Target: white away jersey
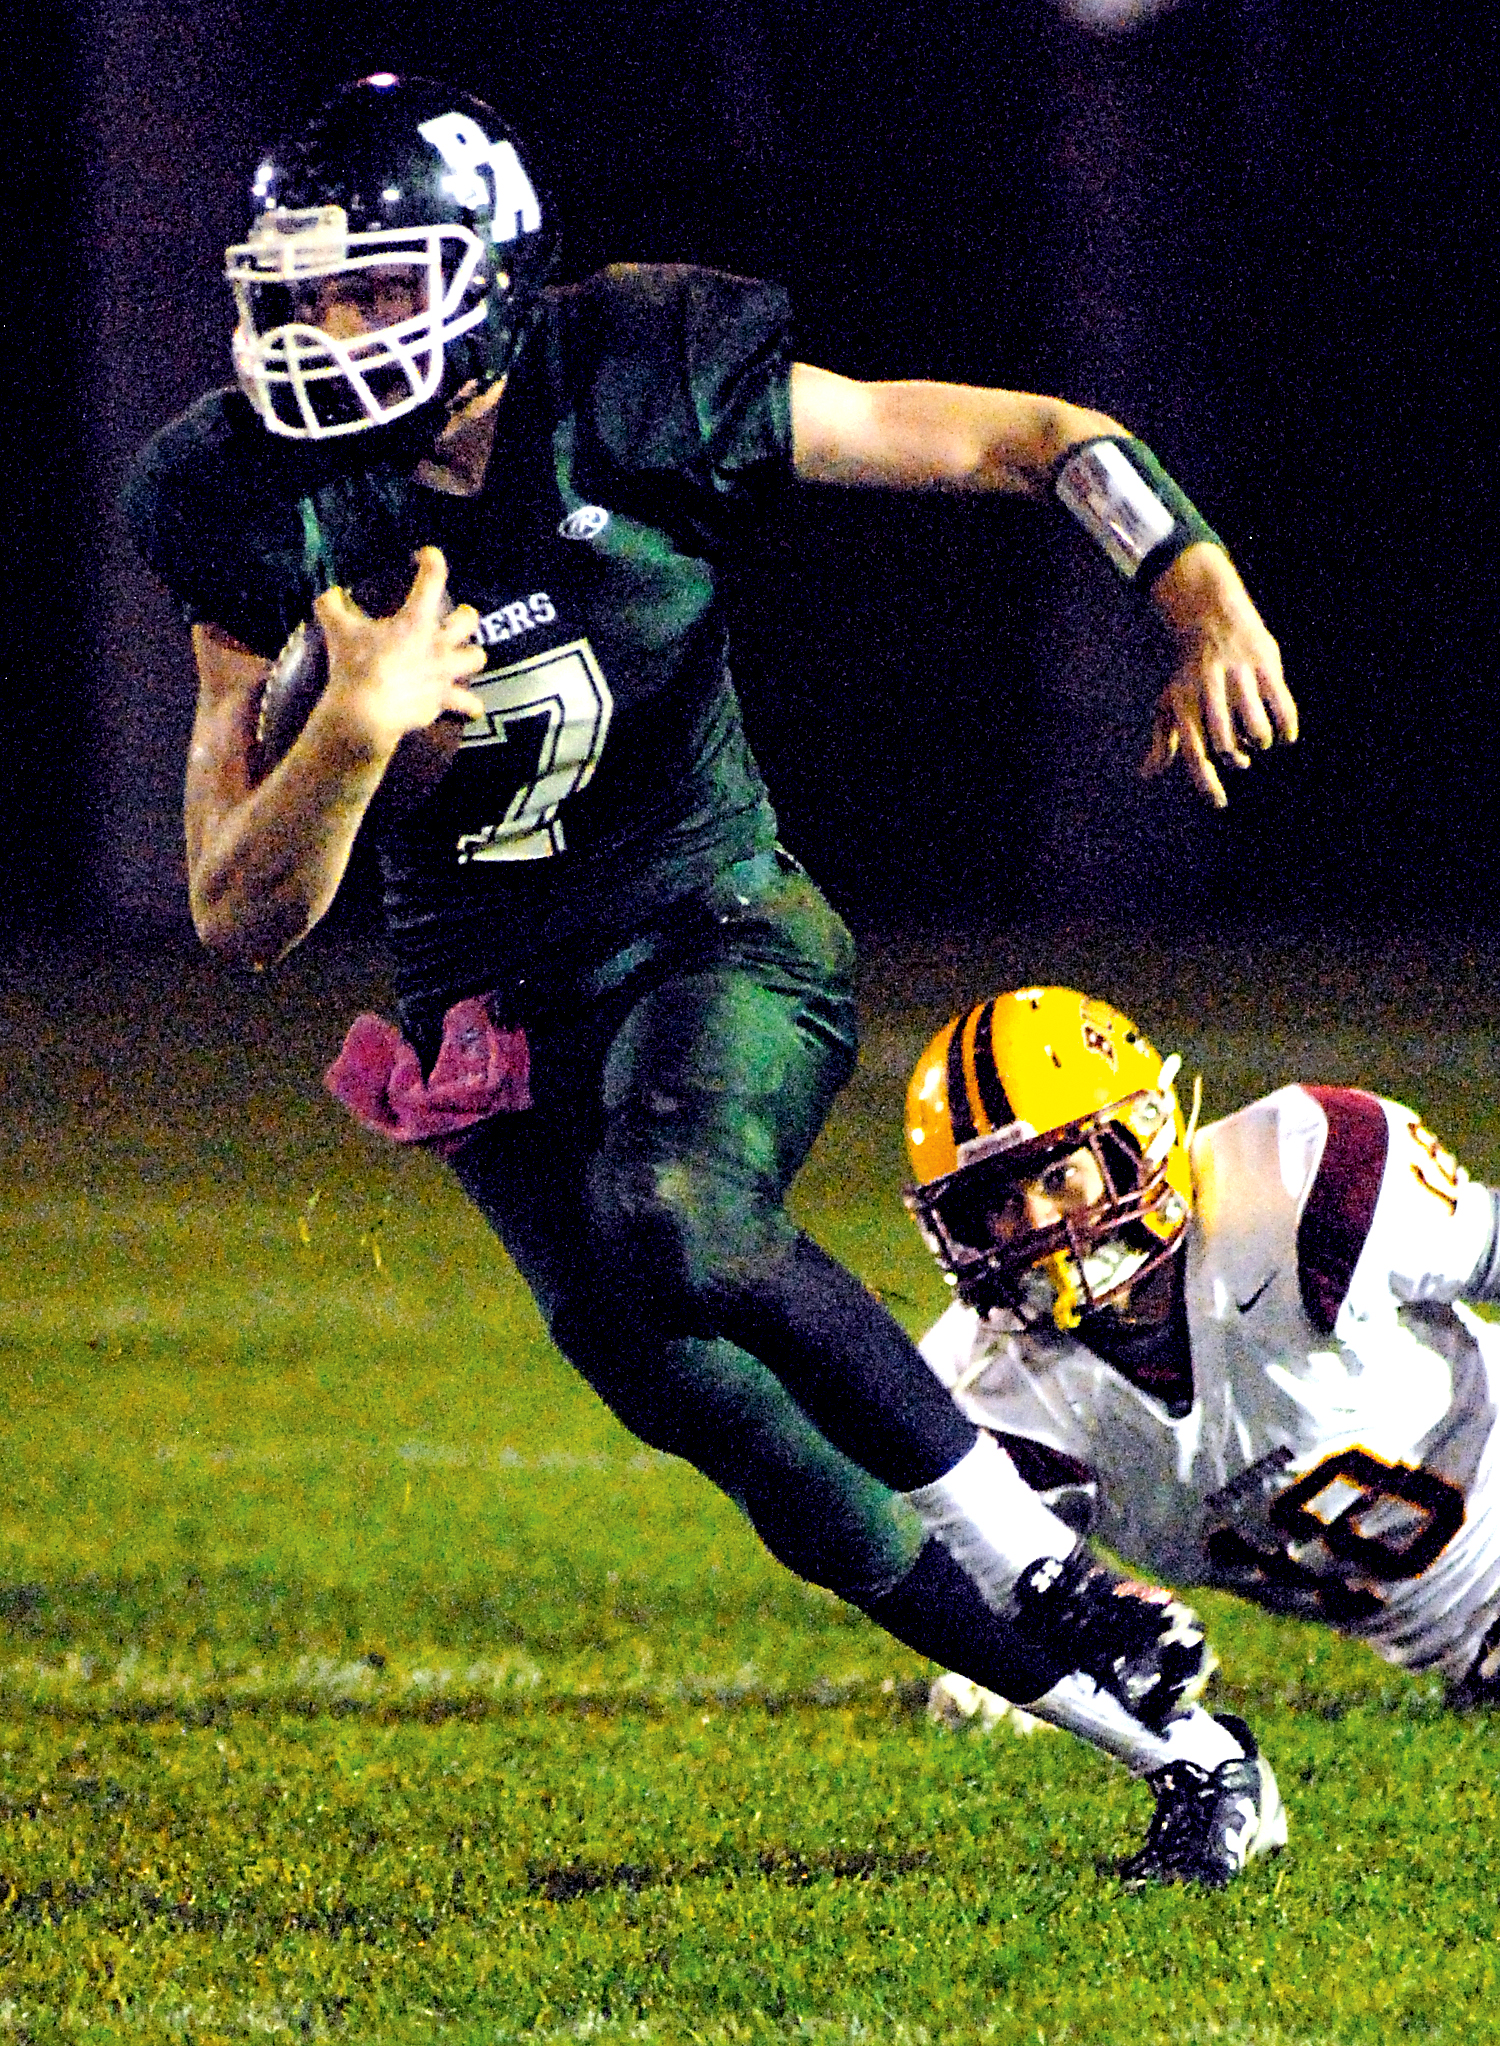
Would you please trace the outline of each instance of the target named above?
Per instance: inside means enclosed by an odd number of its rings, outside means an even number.
[[[1098,1489],[1093,1533],[1137,1566],[1179,1584],[1210,1584],[1362,1636],[1391,1661],[1463,1676],[1500,1608],[1500,1478],[1495,1423],[1500,1333],[1456,1302],[1489,1245],[1493,1205],[1408,1109],[1355,1090],[1290,1086],[1201,1131],[1192,1150],[1197,1205],[1186,1248],[1185,1288],[1193,1373],[1193,1405],[1180,1419],[1073,1338],[1048,1328],[1010,1333],[955,1303],[923,1341],[927,1362],[975,1422],[1007,1438],[1029,1482],[1092,1482]]]

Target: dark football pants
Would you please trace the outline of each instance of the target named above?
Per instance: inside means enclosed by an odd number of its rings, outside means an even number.
[[[904,1576],[921,1542],[914,1514],[895,1494],[941,1476],[972,1446],[973,1434],[897,1325],[865,1288],[796,1230],[782,1200],[853,1065],[855,1036],[848,933],[802,874],[778,870],[746,903],[727,890],[670,939],[666,951],[585,1009],[530,1024],[533,1110],[489,1121],[452,1161],[464,1188],[494,1227],[537,1298],[555,1341],[633,1434],[694,1464],[740,1504],[772,1551],[798,1573],[847,1594],[873,1595]]]
[[[975,1435],[905,1334],[867,1289],[793,1226],[781,1203],[854,1062],[849,936],[805,876],[783,872],[748,901],[729,897],[618,986],[557,1021],[530,1019],[532,1110],[486,1122],[451,1160],[464,1189],[492,1224],[535,1295],[558,1346],[634,1435],[693,1464],[740,1505],[771,1552],[800,1575],[835,1590],[925,1653],[1016,1697],[1036,1697],[1053,1675],[1033,1665],[939,1545],[928,1542],[902,1493],[941,1477],[973,1447]]]

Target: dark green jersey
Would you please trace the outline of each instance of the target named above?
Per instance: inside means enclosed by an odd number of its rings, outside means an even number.
[[[386,907],[402,994],[426,1005],[601,957],[725,865],[771,844],[775,828],[728,675],[718,582],[736,514],[790,468],[788,304],[780,288],[696,269],[629,266],[547,294],[497,412],[496,442],[481,494],[467,500],[428,490],[390,467],[360,468],[272,439],[236,391],[215,392],[157,435],[139,459],[124,501],[139,547],[193,620],[210,620],[271,657],[321,589],[404,561],[422,543],[443,548],[453,597],[476,606],[490,661],[474,686],[486,703],[440,787],[420,806],[378,818]]]

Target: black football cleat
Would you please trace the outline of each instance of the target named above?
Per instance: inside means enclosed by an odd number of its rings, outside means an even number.
[[[1166,1590],[1118,1575],[1081,1543],[1066,1560],[1043,1558],[1022,1573],[1012,1597],[1012,1614],[1021,1633],[1054,1660],[1059,1675],[1077,1671],[1087,1675],[1147,1726],[1157,1731],[1183,1706],[1197,1701],[1218,1662],[1195,1613]]]
[[[1217,1715],[1245,1752],[1210,1771],[1187,1761],[1171,1763],[1147,1778],[1158,1802],[1146,1840],[1140,1851],[1116,1864],[1116,1872],[1126,1888],[1139,1889],[1152,1884],[1190,1884],[1222,1890],[1253,1858],[1281,1850],[1287,1841],[1287,1817],[1270,1764],[1261,1756],[1248,1726],[1233,1715]]]

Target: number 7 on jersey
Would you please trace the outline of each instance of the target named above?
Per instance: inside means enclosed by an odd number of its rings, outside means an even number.
[[[548,858],[566,849],[560,806],[587,784],[599,762],[609,729],[614,699],[588,640],[580,639],[479,677],[471,686],[485,703],[485,714],[466,725],[460,745],[465,750],[503,746],[515,748],[517,776],[504,815],[495,822],[458,838],[459,862]]]

